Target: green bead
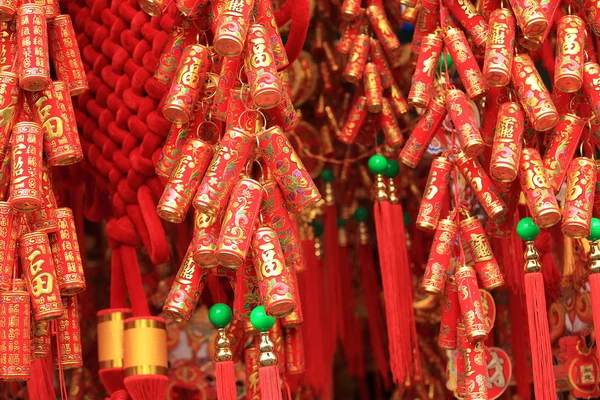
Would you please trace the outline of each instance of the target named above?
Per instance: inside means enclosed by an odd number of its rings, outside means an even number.
[[[340,228],[344,228],[346,225],[346,219],[345,221],[342,217],[338,217],[337,224],[339,229]]]
[[[208,318],[215,328],[223,328],[227,326],[230,322],[232,318],[232,311],[230,307],[226,304],[222,303],[216,303],[209,309]]]
[[[596,218],[592,218],[591,221],[591,227],[590,234],[587,238],[591,241],[596,241],[600,239],[600,219]]]
[[[371,173],[375,174],[376,175],[383,174],[385,171],[387,167],[387,160],[385,156],[378,154],[374,154],[376,155],[371,156],[368,161],[368,167]]]
[[[410,214],[406,211],[404,211],[403,214],[404,226],[407,227],[412,223],[412,218]]]
[[[388,159],[387,162],[386,168],[384,172],[385,177],[389,178],[393,178],[397,176],[399,174],[400,170],[400,166],[398,162],[396,160],[392,159]]]
[[[438,61],[438,72],[442,73],[446,71],[446,64],[448,69],[452,69],[453,61],[451,56],[449,53],[445,53],[446,59],[445,63],[444,61],[444,57],[440,57]]]
[[[517,226],[517,233],[521,239],[527,241],[531,241],[535,239],[540,233],[540,229],[533,221],[531,217],[527,217],[520,220]]]
[[[272,328],[276,321],[275,317],[268,316],[264,307],[265,306],[258,306],[251,311],[250,317],[250,321],[253,327],[257,330],[261,332],[265,332]]]
[[[376,141],[377,145],[382,145],[384,142],[384,135],[380,134],[379,133],[376,137]]]
[[[367,209],[367,208],[360,206],[355,211],[353,216],[356,221],[360,222],[364,222],[367,220],[369,213]]]
[[[311,222],[314,230],[315,235],[319,237],[320,236],[323,234],[323,230],[324,230],[323,224],[319,221],[315,221],[317,220]]]
[[[321,176],[325,182],[332,182],[334,179],[334,174],[332,170],[330,169],[325,169],[321,172]]]

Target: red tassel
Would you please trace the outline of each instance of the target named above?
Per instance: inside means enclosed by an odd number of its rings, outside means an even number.
[[[547,315],[543,276],[541,272],[531,272],[525,274],[525,289],[527,305],[528,321],[532,358],[533,378],[534,382],[535,398],[541,400],[548,400],[556,398],[556,391],[548,324]]]
[[[131,398],[127,392],[123,389],[121,390],[116,391],[111,395],[110,399],[113,400],[130,400]]]
[[[279,371],[278,367],[274,365],[275,366],[261,366],[259,369],[259,384],[260,390],[261,400],[282,400],[282,395],[281,388],[279,380]]]
[[[325,246],[324,263],[327,273],[328,300],[326,304],[330,306],[328,314],[334,322],[328,332],[328,348],[332,353],[331,358],[332,360],[336,349],[336,344],[338,336],[343,342],[343,334],[344,330],[343,323],[343,309],[340,282],[341,271],[340,260],[340,248],[338,234],[337,209],[334,203],[326,206],[324,218],[324,242]]]
[[[546,231],[541,231],[537,238],[535,239],[534,244],[540,255],[540,263],[542,266],[542,271],[544,282],[544,288],[546,296],[546,302],[551,303],[560,296],[561,292],[560,283],[561,285],[561,276],[552,253],[553,242],[550,233]]]
[[[517,394],[521,400],[530,400],[531,396],[530,377],[530,371],[528,365],[528,361],[529,349],[527,337],[527,324],[525,312],[522,299],[523,291],[519,294],[509,291],[508,294],[509,298],[511,335],[511,345],[514,363],[514,372],[516,383]]]
[[[27,380],[27,390],[30,400],[55,400],[56,398],[53,387],[52,372],[52,364],[49,363],[50,359],[38,358],[34,358],[31,367],[32,379]]]
[[[233,361],[221,361],[215,363],[216,371],[216,376],[217,396],[218,400],[237,400],[236,381],[235,370]]]
[[[590,291],[592,303],[592,309],[594,330],[596,339],[600,338],[600,273],[591,273],[589,276]],[[596,346],[597,358],[598,356],[600,360],[600,346]]]
[[[133,400],[154,400],[166,398],[167,392],[168,380],[168,376],[158,375],[139,375],[126,377],[124,381],[126,388]]]

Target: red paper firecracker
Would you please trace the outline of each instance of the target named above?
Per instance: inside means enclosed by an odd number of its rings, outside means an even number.
[[[576,239],[587,237],[590,233],[594,194],[597,175],[596,164],[593,160],[583,157],[578,157],[571,161],[567,174],[567,186],[566,195],[562,211],[562,223],[561,228],[564,235]]]
[[[278,27],[272,7],[272,2],[269,0],[257,0],[258,6],[258,10],[257,23],[263,25],[267,30],[269,41],[278,70],[285,68],[289,65],[289,62],[281,36],[280,36]]]
[[[412,79],[411,87],[408,96],[409,103],[415,106],[424,108],[430,103],[430,93],[439,59],[443,45],[443,41],[438,33],[432,33],[425,36],[422,41],[418,59]]]
[[[194,199],[194,205],[195,209],[214,217],[224,210],[234,185],[246,164],[246,162],[256,138],[251,134],[239,128],[231,128],[226,131],[219,144],[219,150],[215,155],[203,179]]]
[[[182,124],[189,122],[192,117],[192,111],[202,89],[205,79],[206,74],[210,68],[210,51],[207,47],[197,44],[192,44],[185,49],[181,57],[178,69],[164,104],[162,111],[166,119],[173,123]]]
[[[260,151],[270,171],[273,175],[283,193],[286,203],[295,213],[299,213],[303,210],[320,200],[322,197],[308,172],[296,152],[283,132],[277,125],[262,132],[258,135]]]
[[[233,314],[239,319],[244,321],[244,328],[245,332],[254,334],[256,333],[249,320],[250,314],[253,309],[261,304],[261,298],[259,293],[257,273],[254,264],[253,258],[250,256],[246,258],[244,265],[236,270],[236,283],[234,293]]]
[[[451,174],[454,168],[454,164],[449,161],[447,157],[439,156],[432,161],[431,167],[421,202],[416,221],[416,225],[419,229],[427,231],[434,231],[437,227],[440,216],[444,205],[447,201],[448,191],[448,186]]]
[[[76,96],[87,91],[89,87],[85,71],[77,43],[77,38],[69,15],[58,15],[58,16],[48,24],[48,33],[50,52],[54,65],[58,80],[67,83],[70,96]],[[50,18],[47,12],[46,17]]]
[[[171,32],[159,59],[158,66],[154,74],[154,78],[159,82],[166,85],[170,84],[175,74],[184,50],[196,41],[199,32],[194,21],[187,18],[183,14],[179,14],[176,18],[172,28]]]
[[[160,199],[157,208],[157,212],[160,217],[168,221],[175,223],[181,223],[184,219],[191,204],[195,193],[213,157],[213,147],[200,140],[192,138],[188,140],[176,165],[171,174]]]
[[[444,3],[448,9],[472,39],[474,44],[478,46],[481,46],[485,44],[488,38],[488,24],[484,18],[477,12],[474,5],[470,1],[462,0],[445,0]]]
[[[443,292],[446,281],[446,277],[452,256],[454,243],[458,230],[458,226],[452,219],[444,219],[439,222],[433,239],[429,257],[421,286],[427,292],[435,294]]]
[[[507,87],[497,87],[491,86],[485,100],[485,106],[483,110],[483,122],[480,128],[480,132],[483,140],[486,146],[492,146],[494,139],[494,131],[497,123],[497,119],[501,105],[505,102],[510,100],[508,95],[508,91]]]
[[[414,168],[418,165],[429,144],[440,128],[443,122],[447,112],[443,98],[435,98],[429,103],[429,107],[420,119],[407,141],[400,154],[400,160],[409,167]]]
[[[193,259],[195,263],[204,268],[211,268],[217,266],[217,261],[215,257],[216,244],[221,228],[221,219],[216,216],[210,216],[196,211],[195,224],[192,242],[193,249]]]
[[[284,347],[285,355],[286,373],[293,375],[305,373],[306,368],[305,364],[303,336],[301,327],[296,327],[292,328],[284,328]]]
[[[250,95],[254,104],[259,108],[270,108],[274,107],[281,101],[282,93],[282,83],[277,72],[277,66],[274,59],[271,47],[268,41],[267,31],[262,25],[256,24],[252,24],[248,30],[247,41],[247,50],[245,58],[245,71],[248,78],[250,89]]]
[[[5,21],[0,21],[0,29],[4,32],[0,40],[0,72],[17,72],[16,68],[17,46],[17,23],[16,19],[17,18]]]
[[[304,317],[301,302],[297,301],[297,306],[293,312],[285,316],[281,321],[283,327],[288,328],[293,327],[297,327],[304,322]],[[295,267],[286,266],[289,272],[289,286],[292,288],[291,293],[293,298],[299,299],[300,293],[298,284],[298,280],[297,273],[303,271],[299,271],[299,268]]]
[[[491,290],[503,285],[504,280],[497,261],[494,255],[490,244],[480,221],[477,216],[473,216],[460,221],[460,228],[463,239],[468,244],[468,248],[472,258],[476,272],[479,277],[484,289]]]
[[[44,89],[51,84],[49,58],[47,28],[46,18],[43,7],[33,3],[24,3],[19,8],[17,22],[19,65],[19,83],[21,88],[28,91],[36,91]]]
[[[440,4],[438,1],[428,0],[424,0],[420,2],[421,7],[419,8],[415,28],[419,31],[425,34],[433,33],[438,27],[440,22]]]
[[[70,91],[67,83],[60,81],[54,81],[52,84],[53,92],[63,124],[63,137],[56,140],[63,153],[60,155],[61,163],[56,165],[67,165],[78,162],[83,158],[83,152],[81,147],[75,114],[71,98],[74,95]],[[59,152],[57,149],[55,153]]]
[[[456,89],[447,91],[445,101],[447,109],[457,135],[462,150],[467,157],[475,157],[482,153],[484,148],[484,143],[476,123],[474,114],[470,104],[467,98],[463,92]]]
[[[528,37],[536,37],[541,36],[548,27],[549,23],[548,19],[544,14],[539,1],[535,0],[531,1],[522,0],[518,0],[510,4],[513,10],[516,18],[517,23],[524,35]]]
[[[61,300],[58,282],[52,260],[52,255],[49,241],[47,235],[44,233],[33,232],[24,234],[18,239],[18,243],[21,261],[28,288],[31,295],[33,310],[33,315],[36,321],[56,318],[62,315],[64,311]]]
[[[51,343],[51,328],[50,326],[51,322],[47,321],[36,321],[32,320],[31,339],[32,354],[34,358],[43,358],[50,357],[52,348]]]
[[[493,11],[490,16],[489,23],[489,40],[487,41],[484,62],[483,75],[488,85],[493,86],[505,86],[510,82],[511,78],[512,64],[514,52],[515,38],[516,33],[515,28],[515,19],[511,11],[506,8],[500,8]]]
[[[246,382],[246,398],[249,400],[261,400],[260,393],[258,384],[259,380],[258,377],[259,373],[258,372],[260,364],[259,365],[260,350],[254,347],[247,347],[244,352],[244,359]]]
[[[169,318],[176,321],[188,321],[190,318],[199,300],[204,287],[208,271],[202,268],[195,263],[193,259],[193,247],[190,246],[179,269],[162,309],[164,314]]]
[[[181,152],[187,140],[188,136],[194,136],[190,129],[189,124],[172,124],[155,167],[156,174],[167,178],[169,177],[181,154]]]
[[[191,19],[196,19],[202,16],[206,12],[205,7],[210,0],[175,0],[175,4],[177,8],[182,14]]]
[[[348,21],[354,21],[358,15],[361,7],[361,0],[344,0],[341,7],[341,16],[343,20]]]
[[[456,329],[456,376],[456,395],[462,399],[466,399],[467,387],[466,389],[465,352],[465,345],[468,341],[466,334],[465,324],[462,321],[462,316],[457,324]]]
[[[281,101],[277,106],[267,110],[267,114],[273,119],[272,123],[279,126],[284,132],[288,132],[292,131],[297,127],[299,122],[299,118],[295,108],[290,98],[287,93],[287,91],[283,91],[283,96]]]
[[[400,55],[402,47],[395,33],[386,17],[385,12],[382,7],[377,4],[374,4],[367,7],[366,13],[370,23],[371,27],[382,46],[389,60],[395,61],[400,58]]]
[[[342,142],[349,145],[353,144],[364,123],[367,116],[367,100],[365,96],[356,94],[346,120],[338,138]]]
[[[447,50],[453,59],[461,80],[470,99],[477,99],[487,92],[487,86],[476,60],[464,34],[461,30],[451,27],[447,27],[444,38],[444,43]]]
[[[459,151],[456,155],[455,162],[462,175],[468,183],[476,197],[490,219],[494,219],[502,217],[506,213],[507,209],[505,204],[499,196],[497,190],[489,177],[476,158],[469,158]]]
[[[263,119],[259,118],[259,114],[257,110],[251,108],[251,101],[248,90],[244,90],[240,87],[231,90],[231,95],[228,102],[226,121],[226,129],[239,128],[253,135],[253,133],[262,127]],[[267,113],[274,109],[266,109]]]
[[[395,83],[390,87],[390,95],[386,97],[390,102],[394,111],[394,113],[398,118],[400,117],[409,111],[409,105],[407,100],[404,96],[402,92]]]
[[[212,110],[214,117],[224,121],[226,118],[230,95],[231,91],[238,82],[238,71],[241,61],[241,57],[225,57],[222,64],[219,79],[218,78],[215,94],[213,98]]]
[[[30,379],[31,375],[31,341],[30,343],[31,331],[30,325],[31,317],[31,308],[30,297],[25,288],[25,282],[21,279],[16,279],[11,289],[0,293],[0,347],[2,351],[0,354],[0,379],[14,381]]]
[[[62,298],[62,305],[64,312],[57,321],[56,326],[56,333],[58,346],[53,353],[54,365],[62,369],[71,369],[83,367],[82,349],[80,332],[78,302],[76,296]]]
[[[229,202],[224,215],[219,238],[216,245],[215,256],[220,265],[231,268],[237,268],[243,264],[249,249],[255,224],[257,220],[261,203],[262,187],[257,181],[247,178],[242,178],[237,183],[233,189]]]
[[[486,339],[488,334],[489,326],[488,328],[487,317],[484,312],[480,294],[475,270],[471,267],[466,265],[462,265],[455,271],[455,277],[457,286],[457,290],[461,295],[458,296],[461,312],[465,326],[467,337],[472,342]]]
[[[585,120],[573,114],[569,113],[561,116],[551,135],[550,140],[543,158],[543,162],[545,170],[545,174],[555,193],[559,191],[567,175],[567,170],[576,151],[585,125]]]
[[[215,36],[213,42],[213,46],[218,53],[225,57],[232,57],[240,55],[244,47],[250,19],[249,18],[254,5],[254,0],[232,0],[227,2],[224,10],[220,12],[215,30]]]
[[[465,381],[464,385],[466,398],[472,400],[489,400],[487,387],[488,379],[487,361],[485,351],[485,347],[482,341],[473,342],[469,342],[468,337],[468,321],[464,321],[464,330],[466,334],[458,335],[459,341],[459,350],[462,354],[462,358],[464,365],[464,377]]]
[[[597,175],[596,179],[595,192],[594,199],[593,216],[597,218],[600,217],[600,175],[600,164],[600,160],[596,160],[596,165],[598,174]]]
[[[66,208],[57,208],[55,212],[58,228],[58,232],[49,234],[49,241],[52,252],[52,258],[61,295],[63,296],[73,296],[85,290],[86,286],[82,259],[81,258],[74,217],[72,209]]]
[[[581,88],[583,81],[584,50],[586,43],[586,36],[587,34],[583,20],[579,17],[574,15],[566,15],[560,19],[557,29],[556,58],[554,77],[554,87],[561,91],[570,93],[576,92]]]
[[[356,84],[361,80],[368,60],[370,47],[370,40],[368,36],[364,34],[360,34],[356,38],[352,46],[350,55],[349,56],[349,60],[344,71],[344,77],[346,81]]]
[[[387,98],[383,98],[383,103],[382,112],[379,120],[386,144],[392,148],[399,148],[404,143],[404,139],[402,131],[394,114],[391,104]]]
[[[6,71],[4,72],[0,72],[0,159],[5,160],[10,144],[10,138],[12,130],[18,111],[20,99],[20,90],[18,84],[18,79],[17,75],[11,72]]]
[[[9,22],[15,17],[16,13],[16,9],[18,2],[15,0],[2,0],[0,3],[0,21],[5,22]]]
[[[366,64],[363,76],[364,88],[367,104],[367,110],[372,113],[378,113],[382,111],[383,103],[383,88],[379,72],[376,66],[372,61]]]
[[[438,338],[438,344],[441,348],[448,349],[455,349],[457,345],[457,323],[460,316],[460,307],[456,282],[454,276],[449,276],[444,287],[444,294],[442,298],[440,330]]]
[[[600,82],[600,65],[594,62],[588,62],[584,63],[583,84],[582,88],[592,109],[594,119],[600,119],[600,87],[597,82]]]
[[[525,148],[522,153],[520,165],[520,181],[522,190],[525,195],[530,213],[536,225],[542,228],[547,228],[557,223],[561,217],[560,209],[545,172],[544,165],[538,151],[532,148]]]
[[[263,227],[256,230],[252,242],[253,257],[257,275],[260,294],[263,304],[268,315],[278,318],[283,317],[293,312],[297,306],[296,299],[293,295],[293,288],[289,284],[289,271],[285,264],[283,254],[275,231],[270,228]]]
[[[7,201],[0,201],[0,292],[9,290],[14,271],[16,251],[17,238],[20,230],[19,225],[19,217]]]
[[[513,60],[512,79],[514,87],[526,113],[530,123],[533,128],[538,131],[546,131],[552,129],[557,123],[559,118],[558,113],[544,84],[532,60],[528,54],[519,53],[515,56]],[[535,101],[529,100],[533,98]]]
[[[372,38],[370,40],[370,56],[371,60],[375,65],[380,75],[381,83],[384,89],[390,88],[394,83],[394,78],[391,71],[391,68],[383,51],[379,42],[376,39]]]
[[[43,186],[41,177],[42,171],[42,143],[43,139],[42,134],[42,129],[38,124],[30,122],[20,122],[14,125],[12,136],[12,154],[11,158],[12,166],[11,171],[10,194],[9,202],[14,209],[23,212],[29,212],[37,210],[44,204],[43,197]]]
[[[57,17],[61,16],[61,11],[59,5],[59,0],[39,0],[35,2],[44,8],[45,14],[48,21],[50,22],[57,18]]]
[[[499,182],[510,182],[516,179],[518,172],[520,158],[523,145],[524,113],[520,105],[514,102],[508,102],[501,105],[496,124],[496,128],[490,161],[490,176],[495,180]]]

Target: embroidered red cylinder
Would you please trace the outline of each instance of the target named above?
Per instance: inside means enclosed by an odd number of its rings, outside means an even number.
[[[168,221],[175,223],[181,223],[185,218],[197,189],[213,157],[213,147],[200,140],[191,138],[187,142],[180,156],[176,166],[173,170],[166,185],[157,207],[157,212],[160,217]]]
[[[488,290],[492,290],[504,284],[504,279],[499,267],[498,263],[493,253],[492,248],[481,223],[476,215],[465,219],[460,222],[460,228],[462,236],[467,245],[473,261],[475,269],[484,289]]]
[[[407,100],[402,92],[394,82],[390,88],[390,94],[386,97],[390,102],[394,111],[394,113],[398,118],[403,115],[409,111],[409,105]]]
[[[488,24],[484,18],[476,11],[474,4],[469,1],[455,0],[445,0],[444,3],[453,16],[461,25],[469,36],[473,39],[473,43],[478,46],[483,46],[486,42],[488,38]]]
[[[9,191],[10,195],[9,202],[12,207],[18,211],[25,212],[31,212],[41,208],[44,203],[43,198],[43,186],[41,177],[42,171],[42,162],[43,144],[42,129],[38,124],[30,122],[20,122],[14,125],[12,136],[11,179]]]
[[[18,2],[17,0],[2,0],[0,3],[0,21],[5,22],[11,21],[16,15],[16,10]]]
[[[394,83],[394,78],[392,74],[390,66],[384,53],[379,42],[376,39],[372,38],[370,40],[370,56],[371,60],[375,65],[379,73],[382,85],[384,89],[390,88]]]
[[[464,363],[466,398],[470,400],[489,400],[487,387],[488,379],[488,372],[486,355],[484,342],[480,341],[472,343],[467,340],[462,340],[460,346],[460,350],[463,354],[462,356]],[[459,335],[459,338],[466,337],[463,335]],[[465,321],[465,329],[468,324]]]
[[[322,197],[308,172],[297,154],[282,130],[279,127],[275,126],[264,131],[259,134],[259,149],[269,168],[283,193],[286,203],[295,213],[299,213],[306,208],[320,200]]]
[[[460,314],[460,307],[456,282],[454,276],[449,276],[445,285],[441,305],[441,313],[440,330],[438,338],[438,345],[444,349],[455,349],[457,346],[457,325]]]
[[[281,101],[277,105],[277,106],[267,110],[267,114],[272,118],[272,124],[277,125],[285,132],[289,132],[295,129],[299,123],[299,118],[295,108],[291,100],[286,91],[283,91],[283,96]]]
[[[76,96],[88,90],[89,87],[80,52],[77,43],[77,39],[70,16],[66,14],[56,16],[48,25],[48,33],[50,53],[58,79],[66,83],[71,96]],[[45,14],[49,18],[48,13]]]
[[[547,28],[549,24],[548,18],[545,15],[538,0],[526,1],[528,0],[517,0],[511,4],[518,25],[525,36],[530,37],[534,37],[541,36]]]
[[[423,108],[427,107],[430,101],[430,91],[432,87],[438,62],[443,46],[443,41],[437,33],[432,33],[423,37],[419,54],[412,79],[410,90],[408,96],[409,103],[415,106]]]
[[[57,208],[55,213],[58,224],[58,232],[49,234],[49,241],[52,253],[52,258],[61,295],[64,296],[73,296],[85,290],[86,286],[82,259],[81,258],[74,217],[72,209],[65,208]]]
[[[454,164],[443,156],[438,156],[432,162],[431,167],[426,185],[424,191],[416,221],[416,225],[420,230],[431,231],[436,230],[443,206],[447,202],[448,190],[448,186],[451,174],[454,169]]]
[[[345,80],[356,85],[362,78],[368,60],[370,47],[370,40],[368,36],[364,34],[360,34],[354,40],[348,60],[344,72],[344,76]]]
[[[293,289],[289,284],[289,271],[285,265],[283,254],[275,231],[270,228],[262,227],[255,231],[252,243],[253,258],[257,273],[259,290],[262,302],[268,315],[278,318],[283,317],[293,312],[297,306],[296,301],[293,295]]]
[[[233,190],[228,204],[224,214],[219,238],[216,244],[215,257],[219,264],[226,267],[235,269],[243,264],[249,249],[252,239],[252,235],[258,216],[262,192],[262,187],[257,181],[247,178],[243,178],[238,181]]]
[[[166,178],[169,177],[181,154],[181,151],[190,133],[189,124],[172,124],[164,144],[159,158],[156,163],[155,170],[156,174]]]
[[[177,8],[182,14],[191,19],[196,19],[200,17],[207,11],[205,7],[210,0],[175,0],[175,4]]]
[[[538,151],[532,148],[525,148],[522,153],[520,165],[520,181],[522,190],[525,195],[530,213],[536,225],[542,228],[547,228],[557,223],[561,217],[559,206],[545,173],[544,166]]]
[[[348,21],[354,21],[359,13],[361,6],[361,0],[343,0],[341,7],[341,16],[343,20]]]
[[[8,152],[10,145],[10,139],[14,122],[16,118],[19,107],[20,99],[20,89],[18,85],[18,78],[16,74],[6,71],[0,72],[0,113],[2,114],[0,118],[0,159],[4,160]]]
[[[543,162],[546,176],[555,193],[559,191],[567,175],[567,170],[576,151],[585,125],[585,120],[574,114],[567,113],[561,116],[559,121],[552,133],[543,158]]]
[[[379,72],[376,66],[373,62],[368,62],[365,67],[363,79],[368,112],[374,113],[378,113],[382,111],[383,103],[382,105],[383,97],[383,88]]]
[[[211,268],[217,266],[217,261],[215,257],[216,243],[220,233],[221,227],[221,218],[216,216],[210,216],[197,211],[196,210],[194,231],[192,240],[193,252],[193,259],[195,263],[204,268]]]
[[[588,62],[584,63],[583,83],[582,87],[585,94],[591,107],[594,119],[600,119],[600,91],[597,90],[598,86],[597,84],[600,80],[600,65],[594,62]]]
[[[258,6],[258,10],[257,23],[263,25],[267,30],[269,41],[278,70],[286,68],[289,64],[286,51],[280,35],[278,27],[272,7],[272,2],[269,0],[257,0]]]
[[[5,201],[0,201],[0,292],[9,290],[14,271],[15,264],[16,248],[17,238],[19,234],[19,217],[15,210],[11,207],[9,203]]]
[[[368,5],[366,13],[373,31],[376,37],[381,44],[389,60],[395,61],[396,59],[400,57],[401,49],[401,45],[390,23],[387,19],[384,11],[382,7],[376,4]]]
[[[497,119],[500,107],[503,103],[510,100],[508,96],[508,87],[498,87],[490,86],[489,91],[486,96],[485,105],[483,109],[483,122],[480,128],[480,132],[485,145],[488,146],[492,146],[494,139],[494,131],[497,123]]]
[[[244,361],[246,381],[246,396],[247,400],[261,400],[258,381],[260,380],[258,378],[259,373],[258,371],[260,366],[259,361],[260,356],[261,352],[257,348],[251,347],[247,347],[244,352]]]
[[[458,298],[468,339],[472,342],[486,339],[488,332],[487,318],[484,312],[477,281],[476,272],[472,267],[466,265],[462,265],[456,269],[455,276],[457,287],[457,291],[462,294]]]
[[[467,157],[475,157],[482,153],[484,146],[483,140],[476,123],[474,114],[470,103],[464,93],[460,90],[454,89],[447,92],[445,100],[447,110],[455,129],[462,150]]]
[[[344,125],[341,130],[337,140],[349,145],[353,144],[365,121],[367,114],[367,98],[364,96],[358,94],[354,96],[353,102]]]
[[[50,357],[52,348],[51,343],[51,329],[49,321],[36,321],[32,320],[31,339],[32,354],[34,358],[43,358]]]
[[[452,256],[454,244],[458,230],[458,225],[453,221],[449,219],[444,219],[439,222],[434,236],[421,287],[427,292],[435,294],[440,293],[444,290],[449,266]]]
[[[202,180],[194,199],[194,205],[195,209],[208,215],[215,216],[225,209],[228,200],[234,185],[245,166],[248,157],[255,141],[255,137],[242,129],[234,127],[226,131],[219,144],[219,148]]]
[[[444,39],[444,43],[447,50],[453,59],[461,80],[470,99],[477,99],[487,92],[487,86],[476,60],[464,34],[461,30],[451,27],[447,27]]]
[[[596,166],[597,172],[595,190],[594,200],[593,211],[593,216],[597,218],[600,216],[600,177],[597,175],[600,175],[600,160],[596,160]]]
[[[581,88],[583,81],[584,50],[586,43],[586,32],[585,25],[582,19],[575,15],[565,15],[559,20],[557,30],[556,54],[555,59],[554,85],[558,90],[569,93],[576,92]]]
[[[57,205],[53,189],[52,176],[46,163],[42,163],[42,184],[44,205],[41,208],[35,211],[25,214],[30,231],[49,233],[59,231],[58,222],[56,218],[56,211]]]
[[[466,399],[467,388],[466,387],[466,380],[465,349],[468,344],[468,338],[467,340],[465,325],[462,321],[462,316],[461,321],[457,323],[456,334],[456,396],[462,399]]]
[[[245,70],[250,88],[250,95],[255,105],[259,108],[270,108],[274,107],[281,101],[283,85],[277,72],[277,68],[267,34],[267,30],[262,26],[258,24],[252,24],[248,30],[247,41],[247,52],[245,58]]]
[[[57,157],[59,163],[54,165],[67,165],[79,162],[83,159],[83,152],[79,137],[77,126],[77,122],[75,118],[75,114],[71,98],[73,95],[66,83],[61,81],[52,82],[53,94],[57,104],[60,116],[63,122],[62,126],[63,130],[62,138],[52,139],[57,141],[58,145],[54,151]]]
[[[293,375],[304,373],[306,369],[304,354],[304,347],[302,327],[284,328],[284,346],[286,370],[287,373]]]
[[[566,195],[562,210],[562,223],[561,228],[564,235],[576,239],[587,237],[590,233],[594,196],[597,175],[596,164],[591,158],[579,157],[571,161],[567,174],[567,184]]]
[[[246,258],[244,265],[236,270],[236,284],[234,290],[234,295],[233,312],[236,317],[237,318],[244,321],[245,329],[253,330],[256,333],[250,323],[249,318],[252,310],[261,304],[261,298],[259,293],[257,273],[252,256]]]
[[[400,160],[409,167],[414,168],[418,165],[425,151],[441,126],[447,111],[442,98],[436,98],[431,101],[426,112],[422,115],[407,141],[400,154]]]
[[[83,366],[82,350],[80,332],[78,302],[76,296],[62,298],[62,305],[64,312],[57,321],[56,326],[56,333],[58,346],[53,353],[54,366],[64,369],[70,369],[79,368]],[[55,341],[53,344],[56,345]]]
[[[4,33],[0,40],[0,72],[18,72],[16,68],[17,48],[17,22],[15,18],[7,21],[0,21],[0,27]]]
[[[33,315],[36,321],[52,319],[59,317],[63,314],[64,310],[62,305],[58,283],[52,259],[52,254],[47,234],[35,232],[23,234],[18,240],[19,253],[28,289],[31,295]]]
[[[225,3],[226,5],[223,11],[219,13],[216,30],[214,30],[215,36],[213,42],[213,46],[218,53],[226,57],[231,57],[239,55],[243,50],[248,28],[249,19],[253,6],[254,1],[238,0],[232,0]]]
[[[516,179],[518,172],[520,158],[523,145],[524,113],[520,105],[514,102],[508,102],[501,105],[496,124],[495,134],[490,161],[490,176],[495,180],[499,182],[510,182]]]
[[[489,39],[486,45],[484,61],[483,75],[488,85],[493,86],[506,86],[509,82],[510,84],[516,32],[515,29],[515,19],[509,8],[500,8],[493,11],[490,16],[489,23]]]
[[[281,319],[282,326],[286,328],[297,327],[304,322],[304,317],[302,309],[302,305],[300,301],[300,294],[298,284],[297,273],[302,272],[298,267],[303,264],[298,264],[295,266],[286,266],[289,272],[289,286],[292,288],[291,291],[292,298],[298,299],[297,306],[293,312],[287,315]]]
[[[0,354],[0,379],[12,381],[27,380],[31,378],[31,344],[30,340],[31,336],[31,309],[30,296],[25,287],[25,282],[21,279],[16,279],[11,289],[0,293],[0,327],[0,347],[2,351]]]
[[[28,91],[36,91],[44,89],[51,84],[46,16],[42,7],[33,3],[24,3],[19,8],[17,22],[19,62],[21,66],[19,69],[19,84],[22,89]]]
[[[387,98],[383,98],[383,103],[382,112],[379,120],[386,144],[392,148],[399,148],[404,142],[404,138],[401,129],[395,116],[391,105]]]
[[[214,97],[213,98],[212,110],[214,117],[222,120],[226,119],[227,112],[231,90],[233,89],[237,82],[238,73],[241,61],[241,57],[224,57]]]
[[[528,54],[520,53],[514,56],[513,62],[512,77],[513,85],[527,115],[530,123],[533,128],[538,131],[546,131],[552,129],[558,121],[558,113],[544,84],[531,58]],[[535,101],[527,100],[535,97]]]
[[[173,25],[171,32],[159,59],[158,66],[154,74],[154,78],[159,82],[165,85],[169,85],[173,79],[182,56],[184,49],[195,42],[199,32],[193,20],[188,19],[182,14],[178,14]]]
[[[210,51],[207,47],[197,44],[192,44],[185,49],[181,57],[177,72],[171,86],[162,111],[166,119],[173,123],[182,124],[189,122],[192,117],[192,111],[204,84],[206,74],[210,68]]]
[[[424,34],[433,33],[438,27],[440,23],[440,4],[438,1],[426,0],[422,0],[420,3],[421,7],[419,8],[416,23],[416,29]]]

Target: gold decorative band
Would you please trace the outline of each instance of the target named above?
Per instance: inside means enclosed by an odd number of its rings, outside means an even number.
[[[168,368],[161,366],[142,365],[144,366],[137,366],[126,368],[124,369],[124,373],[125,377],[131,376],[144,375],[161,375],[168,376]]]
[[[123,361],[122,359],[119,359],[115,360],[99,361],[99,368],[100,370],[104,369],[117,368],[122,368],[123,366]]]
[[[109,313],[102,315],[97,316],[97,323],[108,322],[106,321],[123,320],[129,318],[132,316],[132,312],[112,312],[114,313]]]
[[[166,324],[162,321],[151,319],[138,319],[126,322],[124,325],[124,330],[139,328],[149,328],[166,329]]]

